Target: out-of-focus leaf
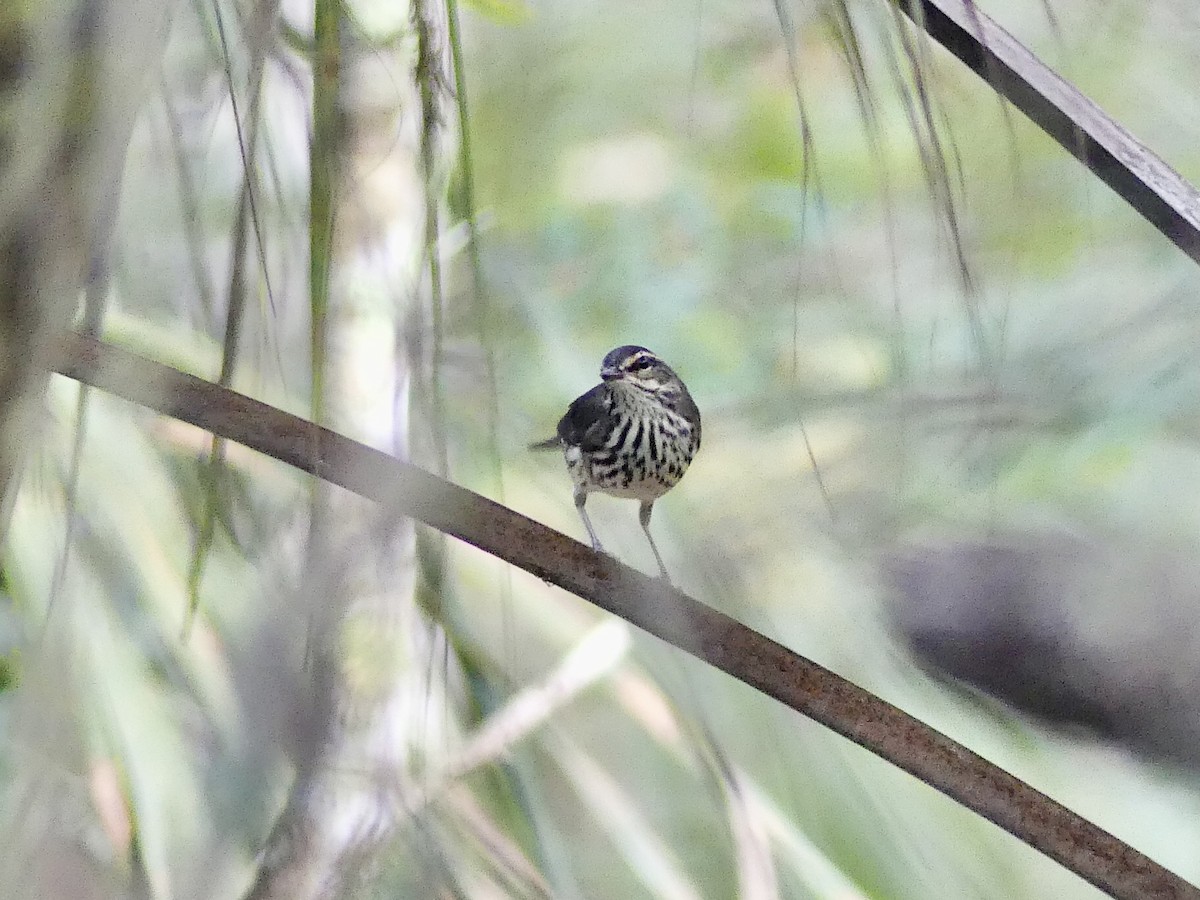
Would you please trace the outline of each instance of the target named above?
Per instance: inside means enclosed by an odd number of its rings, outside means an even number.
[[[464,5],[486,18],[498,23],[506,25],[520,25],[532,16],[532,12],[526,0],[463,0]]]
[[[18,682],[19,664],[19,654],[16,650],[0,656],[0,693],[15,687]]]

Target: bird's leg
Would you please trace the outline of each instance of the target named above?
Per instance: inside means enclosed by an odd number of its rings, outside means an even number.
[[[669,585],[671,581],[662,558],[657,548],[649,528],[652,509],[653,501],[646,501],[641,503],[639,514],[639,520],[653,552],[659,567],[663,578]]]
[[[586,490],[576,489],[574,496],[575,505],[585,526],[589,536],[593,550],[597,552],[604,552],[594,529],[586,512],[585,507],[587,496]]]

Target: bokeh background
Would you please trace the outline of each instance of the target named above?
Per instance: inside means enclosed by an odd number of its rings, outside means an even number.
[[[652,347],[682,375],[704,414],[704,447],[681,485],[654,508],[657,539],[678,586],[929,722],[1194,882],[1200,879],[1200,566],[1199,274],[1196,265],[886,2],[479,0],[454,8],[360,1],[340,8],[342,63],[335,141],[314,128],[314,7],[219,1],[177,3],[162,60],[150,62],[134,125],[90,295],[102,295],[102,335],[168,363],[240,389],[396,453],[580,538],[566,470],[526,445],[549,435],[567,403],[595,383],[603,353],[626,342]],[[317,503],[307,478],[232,445],[217,466],[206,434],[55,379],[7,536],[0,607],[0,753],[6,836],[0,895],[172,898],[262,896],[263,846],[288,845],[275,823],[300,815],[288,855],[307,858],[310,874],[274,897],[1091,898],[1099,893],[1001,831],[844,740],[565,594],[473,550],[335,495]],[[1054,1],[978,5],[1194,183],[1200,176],[1200,14],[1190,4]],[[597,496],[588,507],[608,551],[649,573],[655,568],[630,503]],[[326,158],[337,160],[327,246],[310,196]],[[332,261],[327,310],[314,300],[312,247]]]

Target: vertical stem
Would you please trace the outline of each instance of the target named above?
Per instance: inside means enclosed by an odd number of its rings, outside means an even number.
[[[219,2],[213,2],[214,14],[223,56],[227,85],[244,175],[234,220],[222,360],[218,383],[230,387],[237,364],[241,332],[247,297],[247,259],[250,231],[253,223],[260,250],[262,246],[255,205],[257,145],[261,129],[260,116],[264,71],[277,10],[276,0],[258,0],[247,37],[251,48],[251,63],[248,83],[250,94],[249,111],[243,119],[234,80],[230,47]],[[213,436],[208,462],[201,464],[200,480],[204,495],[204,503],[187,578],[188,601],[181,633],[182,640],[188,639],[201,600],[200,589],[206,561],[215,537],[217,514],[221,506],[225,451],[224,440]],[[265,261],[262,273],[266,278]]]
[[[430,284],[432,346],[430,354],[430,422],[436,470],[443,477],[448,473],[448,453],[445,429],[445,410],[441,373],[444,333],[443,295],[439,243],[440,234],[439,191],[435,189],[436,169],[436,143],[440,122],[437,93],[440,77],[440,69],[434,47],[434,25],[428,0],[416,0],[413,11],[417,41],[416,81],[420,95],[422,119],[420,153],[426,203],[425,218],[425,252],[427,256]]]
[[[313,101],[312,115],[313,131],[310,149],[310,249],[309,272],[310,314],[311,418],[318,424],[324,424],[326,418],[328,359],[329,305],[335,217],[335,194],[342,136],[339,96],[342,62],[342,0],[314,0]],[[310,563],[316,564],[322,538],[326,489],[318,478],[311,484],[309,549]]]
[[[447,0],[447,28],[452,61],[459,132],[458,194],[459,210],[468,225],[467,255],[471,272],[475,319],[479,342],[484,354],[485,372],[485,389],[487,393],[487,445],[492,464],[498,499],[504,503],[504,485],[498,438],[499,405],[494,344],[488,324],[489,315],[485,282],[482,266],[476,210],[473,163],[465,66],[459,26],[457,0]]]
[[[330,282],[334,219],[334,195],[340,137],[338,98],[341,63],[341,0],[315,0],[314,18],[313,99],[312,117],[313,131],[310,153],[310,273],[311,353],[311,410],[313,420],[321,424],[325,416],[325,386]]]

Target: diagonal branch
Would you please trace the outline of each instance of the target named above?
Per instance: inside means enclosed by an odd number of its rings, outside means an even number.
[[[1017,40],[977,8],[973,0],[892,0],[903,12],[1080,161],[1193,260],[1200,263],[1200,192],[1072,85],[1051,70]]]
[[[714,666],[882,757],[1006,830],[1116,898],[1200,898],[1200,891],[1111,835],[908,714],[716,610],[497,503],[369,447],[240,394],[81,335],[64,334],[56,368],[62,374],[242,444],[417,519],[581,597]]]

